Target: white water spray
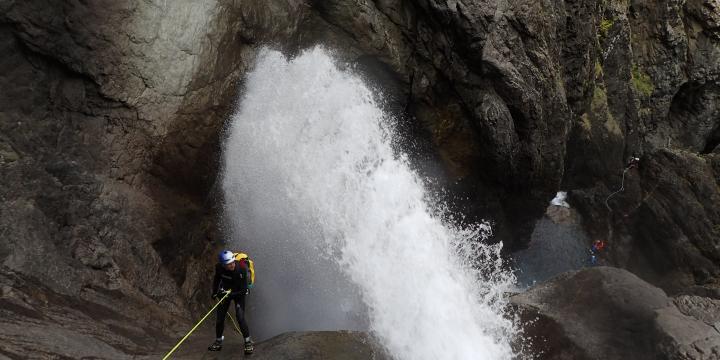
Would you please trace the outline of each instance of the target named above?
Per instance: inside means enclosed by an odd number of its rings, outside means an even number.
[[[263,324],[272,331],[364,327],[363,321],[397,359],[507,359],[513,355],[509,345],[515,332],[512,322],[503,317],[504,293],[512,284],[513,278],[501,269],[497,254],[500,248],[480,244],[482,226],[473,231],[461,231],[446,225],[426,202],[424,188],[403,157],[394,153],[387,125],[391,120],[374,101],[373,94],[359,77],[339,69],[325,50],[316,47],[289,61],[279,52],[262,51],[248,79],[238,112],[233,116],[225,146],[223,182],[227,218],[232,226],[233,244],[255,256],[258,275],[255,306],[250,328]]]

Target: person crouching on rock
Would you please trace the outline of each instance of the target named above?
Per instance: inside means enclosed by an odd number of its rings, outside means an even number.
[[[595,240],[592,245],[590,250],[591,258],[590,256],[590,261],[592,265],[597,265],[598,259],[598,257],[605,246],[605,242],[601,240]]]
[[[228,290],[228,295],[217,308],[216,317],[216,339],[213,344],[209,346],[208,350],[213,351],[219,351],[222,349],[225,316],[229,308],[232,301],[234,301],[236,318],[245,341],[245,345],[244,349],[246,354],[251,354],[254,349],[245,315],[245,299],[248,292],[248,270],[246,262],[236,260],[234,252],[225,250],[219,253],[218,257],[219,261],[215,268],[215,272],[212,289],[212,297],[216,300],[221,300]]]

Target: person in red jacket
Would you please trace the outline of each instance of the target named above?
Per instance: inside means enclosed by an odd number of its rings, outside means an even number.
[[[606,245],[604,241],[600,240],[595,240],[592,245],[590,250],[591,258],[590,256],[590,261],[592,265],[596,265],[597,264],[598,256],[602,251]]]

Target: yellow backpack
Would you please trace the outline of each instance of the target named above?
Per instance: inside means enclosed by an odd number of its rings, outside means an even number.
[[[251,260],[247,254],[241,252],[237,253],[234,253],[235,260],[240,261],[245,263],[248,270],[249,279],[248,284],[248,288],[253,288],[255,281],[255,275],[254,264],[253,260]]]

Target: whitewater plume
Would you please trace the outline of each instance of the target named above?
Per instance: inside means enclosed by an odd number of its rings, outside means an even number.
[[[512,276],[504,271],[498,255],[499,247],[481,244],[487,228],[483,225],[461,230],[442,222],[443,210],[430,205],[421,181],[408,165],[404,156],[392,150],[391,118],[380,109],[371,90],[352,72],[341,70],[327,51],[316,47],[289,60],[280,53],[266,49],[259,54],[254,70],[249,73],[237,110],[228,126],[223,158],[223,185],[226,218],[232,235],[231,245],[248,251],[256,258],[257,286],[251,295],[251,327],[260,328],[266,333],[306,329],[368,328],[395,357],[402,359],[506,359],[512,356],[510,344],[515,332],[512,322],[503,316],[504,292],[513,284]]]

